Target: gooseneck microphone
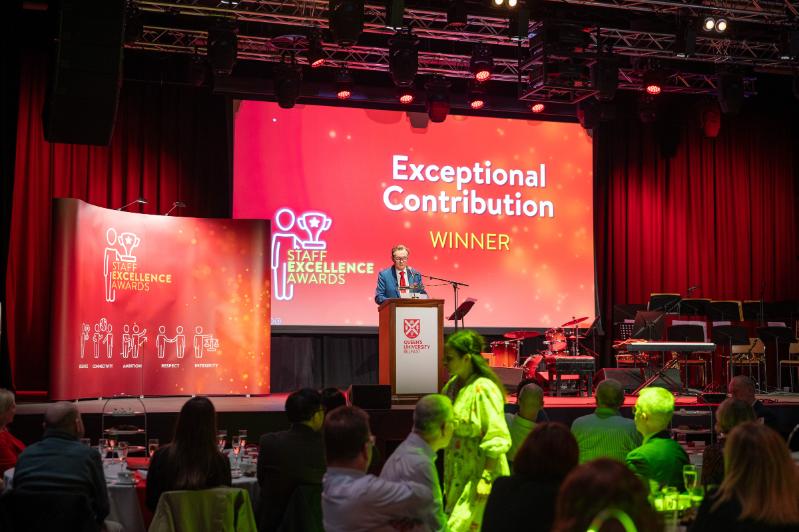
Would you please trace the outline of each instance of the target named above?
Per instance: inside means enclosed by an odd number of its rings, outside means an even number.
[[[184,208],[188,205],[184,202],[180,201],[175,201],[172,206],[164,215],[165,216],[169,216],[171,212],[172,212],[177,208]]]
[[[144,205],[148,203],[148,202],[145,198],[141,197],[138,198],[114,210],[122,211],[135,204],[139,204]]]

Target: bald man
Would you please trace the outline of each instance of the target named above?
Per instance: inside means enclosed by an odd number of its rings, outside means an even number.
[[[643,437],[637,431],[633,420],[622,417],[619,410],[624,401],[624,392],[621,383],[613,379],[604,379],[597,387],[595,393],[595,399],[597,407],[594,413],[579,417],[572,423],[571,431],[578,443],[580,464],[594,459],[604,457],[611,458],[624,462],[628,453],[640,445]]]
[[[414,412],[414,425],[411,433],[390,456],[383,468],[380,477],[386,480],[397,482],[416,482],[431,489],[432,499],[423,522],[413,530],[448,531],[447,517],[443,510],[443,501],[438,474],[435,464],[436,453],[449,445],[454,429],[452,403],[448,397],[438,394],[431,394],[420,398]]]
[[[102,527],[109,512],[109,502],[101,458],[97,450],[86,446],[78,442],[85,432],[80,414],[75,404],[66,402],[58,402],[48,406],[44,416],[44,434],[42,440],[26,448],[19,458],[14,472],[13,485],[14,489],[30,491],[52,491],[84,494],[88,499],[96,520]]]
[[[539,413],[543,407],[544,399],[543,389],[535,383],[529,383],[521,388],[517,397],[518,413],[514,415],[506,415],[506,419],[511,437],[512,443],[511,447],[507,454],[508,461],[512,462],[518,450],[524,441],[535,426],[535,422]]]

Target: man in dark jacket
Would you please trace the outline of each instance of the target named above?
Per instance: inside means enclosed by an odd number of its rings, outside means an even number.
[[[317,391],[306,388],[293,393],[286,399],[285,408],[291,427],[285,431],[265,434],[261,437],[258,464],[258,480],[260,487],[259,531],[268,532],[279,530],[302,530],[310,532],[322,530],[321,513],[321,486],[326,467],[323,442],[320,432],[324,419],[324,411],[321,404],[321,396]]]

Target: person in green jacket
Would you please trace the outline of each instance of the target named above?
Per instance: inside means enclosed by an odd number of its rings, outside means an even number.
[[[674,397],[668,390],[658,387],[651,387],[641,390],[634,409],[634,420],[636,428],[643,437],[643,444],[627,454],[626,463],[644,482],[655,481],[660,486],[671,486],[683,489],[682,467],[689,463],[688,456],[679,443],[671,439],[668,429],[674,410]]]

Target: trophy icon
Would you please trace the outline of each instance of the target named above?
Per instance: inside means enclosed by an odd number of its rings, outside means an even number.
[[[124,232],[119,235],[118,242],[122,247],[124,252],[119,259],[126,262],[136,262],[136,257],[132,255],[134,250],[140,243],[140,239],[136,234],[129,232]]]
[[[315,211],[310,211],[303,214],[297,218],[297,224],[299,228],[307,232],[309,238],[300,242],[303,249],[320,250],[326,249],[327,243],[319,238],[321,233],[328,230],[332,224],[332,219],[327,215],[321,212]]]

